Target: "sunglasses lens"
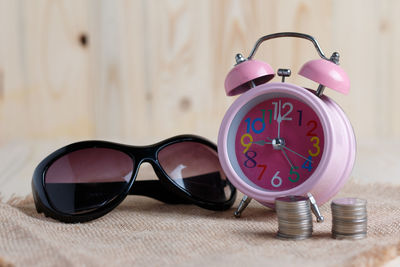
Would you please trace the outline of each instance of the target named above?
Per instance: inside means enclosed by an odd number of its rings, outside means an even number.
[[[232,192],[230,185],[227,182],[226,177],[219,162],[217,152],[210,147],[197,142],[186,141],[169,145],[159,151],[158,156],[159,163],[163,169],[175,184],[189,192],[192,195],[204,201],[221,203],[230,199]]]
[[[88,212],[102,206],[115,198],[125,190],[132,176],[134,161],[126,154],[116,150],[105,148],[86,148],[69,153],[57,159],[47,170],[45,176],[45,186],[48,197],[53,207],[57,210],[67,214],[78,214]]]

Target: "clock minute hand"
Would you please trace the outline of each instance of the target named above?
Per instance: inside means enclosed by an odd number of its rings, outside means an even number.
[[[295,167],[290,160],[285,150],[283,149],[280,150],[282,151],[284,156],[288,162],[292,169],[295,169]]]
[[[291,152],[311,163],[313,163],[313,161],[296,152],[284,145],[284,146],[281,147],[284,149],[286,149]]]
[[[278,124],[278,137],[276,138],[280,138],[280,126],[282,121],[281,112],[281,100],[279,100],[279,105],[278,103],[279,107],[278,105],[279,111],[277,120]]]

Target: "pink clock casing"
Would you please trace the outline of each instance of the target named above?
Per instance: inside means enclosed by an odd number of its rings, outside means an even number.
[[[276,197],[291,195],[305,195],[309,192],[313,194],[319,206],[324,203],[334,196],[343,186],[348,179],[355,161],[356,147],[356,140],[350,123],[343,111],[334,101],[325,95],[318,97],[310,91],[304,88],[288,83],[268,83],[257,86],[241,95],[230,107],[224,117],[219,131],[218,140],[218,153],[221,164],[228,178],[237,189],[246,195],[268,206],[274,203]],[[228,151],[228,147],[235,144],[228,144],[228,136],[232,122],[239,111],[252,100],[266,94],[289,96],[299,100],[311,107],[318,115],[321,122],[325,137],[324,150],[321,160],[317,168],[311,176],[303,183],[296,187],[283,191],[272,191],[259,189],[248,182],[243,180],[235,171],[230,160]]]

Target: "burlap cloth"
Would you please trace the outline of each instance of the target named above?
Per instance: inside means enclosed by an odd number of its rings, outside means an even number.
[[[245,211],[241,220],[233,217],[234,208],[224,212],[214,212],[191,205],[169,205],[144,197],[130,196],[116,209],[104,217],[88,223],[78,224],[64,224],[37,214],[31,197],[16,199],[0,203],[0,266],[30,266],[34,265],[47,266],[68,266],[72,265],[97,266],[135,265],[142,266],[288,266],[335,266],[352,265],[373,266],[382,264],[400,254],[400,188],[386,185],[360,185],[350,182],[338,196],[353,196],[368,199],[368,238],[359,241],[335,240],[330,237],[331,219],[329,203],[320,208],[327,221],[321,224],[314,223],[314,233],[311,239],[300,241],[284,241],[276,239],[277,221],[275,213],[253,201]]]

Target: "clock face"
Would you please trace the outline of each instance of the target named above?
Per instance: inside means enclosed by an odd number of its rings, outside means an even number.
[[[248,104],[246,108],[242,108],[240,118],[237,122],[234,136],[235,146],[235,153],[237,161],[236,168],[238,174],[245,180],[256,185],[264,190],[275,191],[282,191],[294,188],[305,182],[314,172],[317,168],[324,152],[324,132],[319,117],[310,106],[297,99],[286,97],[274,97],[260,101],[254,105]]]

